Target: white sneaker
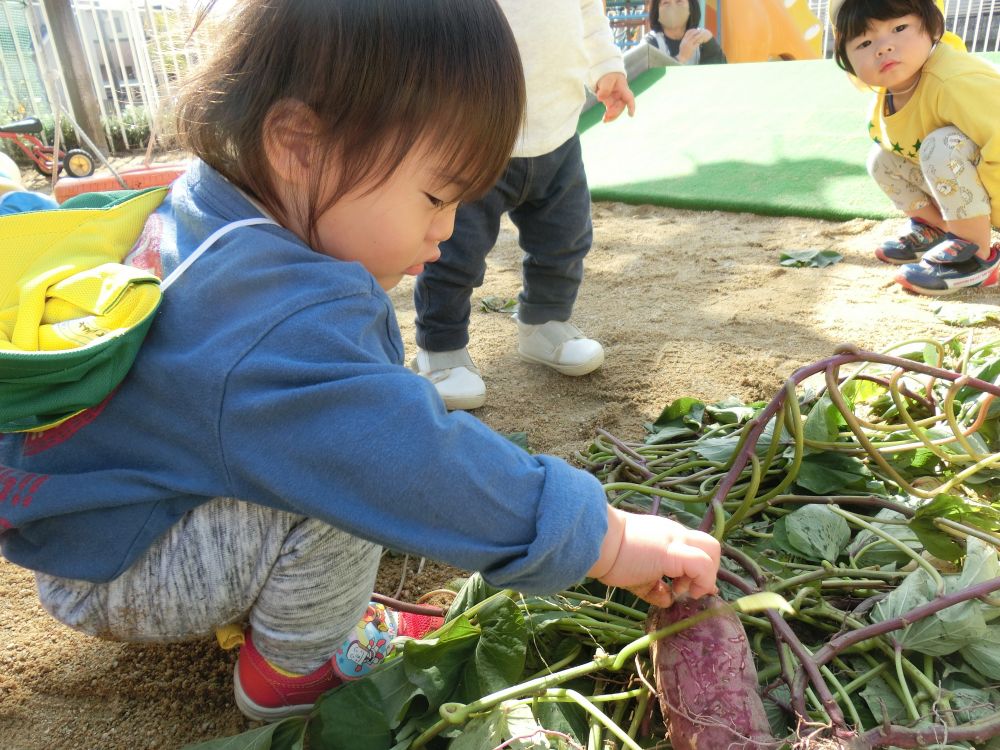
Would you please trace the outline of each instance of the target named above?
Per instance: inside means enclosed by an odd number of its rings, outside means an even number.
[[[523,360],[546,365],[565,375],[572,376],[582,376],[595,370],[601,366],[605,357],[603,348],[599,342],[588,338],[577,328],[568,322],[552,321],[539,325],[526,324],[518,320],[519,341],[518,352]]]
[[[466,348],[445,352],[432,352],[419,349],[411,365],[412,369],[432,382],[449,410],[469,410],[481,407],[485,403],[486,387]]]

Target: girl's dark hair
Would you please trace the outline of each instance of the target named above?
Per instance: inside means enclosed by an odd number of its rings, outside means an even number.
[[[882,21],[901,17],[912,14],[920,17],[924,28],[936,44],[945,32],[945,23],[943,15],[933,0],[845,0],[833,22],[835,37],[834,55],[838,66],[851,74],[855,73],[847,57],[847,44],[867,31],[872,21]]]
[[[664,32],[662,26],[659,20],[659,0],[647,0],[646,6],[646,10],[650,25],[652,31]],[[698,27],[701,21],[701,8],[699,0],[688,0],[690,15],[687,24],[687,28],[690,29]]]
[[[498,179],[511,154],[525,108],[525,86],[519,54],[507,21],[495,0],[244,0],[237,14],[226,18],[215,56],[185,83],[177,107],[177,124],[183,145],[235,184],[261,201],[278,219],[287,221],[292,210],[313,239],[317,217],[353,188],[371,179],[377,187],[390,177],[416,143],[423,143],[444,160],[440,170],[463,186],[461,201],[481,197]],[[277,103],[289,100],[303,103],[315,113],[320,132],[311,154],[311,163],[322,164],[335,157],[342,171],[340,180],[321,204],[322,169],[315,170],[307,206],[282,206],[264,149],[265,121]]]

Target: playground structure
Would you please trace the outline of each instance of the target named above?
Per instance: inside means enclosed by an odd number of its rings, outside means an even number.
[[[729,62],[762,62],[772,60],[794,60],[817,59],[823,56],[823,21],[814,14],[805,0],[705,0],[704,14],[705,26],[718,37]]]
[[[720,41],[729,62],[760,62],[778,59],[815,59],[823,56],[823,23],[811,10],[806,0],[701,0],[705,25]],[[647,29],[645,3],[640,0],[606,0],[605,5],[617,42],[625,49],[638,45]]]
[[[806,0],[699,0],[702,8],[703,24],[719,40],[729,63],[817,59],[828,55],[826,40],[829,33],[824,3]],[[644,0],[605,0],[605,7],[617,42],[624,50],[637,46],[648,29]],[[942,40],[956,48],[967,49],[963,38],[948,30]],[[944,0],[936,0],[937,4],[948,19]]]

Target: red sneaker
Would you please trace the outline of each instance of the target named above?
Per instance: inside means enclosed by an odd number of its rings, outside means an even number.
[[[251,631],[247,629],[234,672],[235,701],[242,713],[250,719],[269,722],[308,712],[320,695],[344,682],[365,676],[394,650],[393,640],[398,637],[420,638],[443,625],[443,618],[393,611],[373,601],[351,635],[326,663],[311,674],[297,676],[281,672],[264,659],[253,644]]]

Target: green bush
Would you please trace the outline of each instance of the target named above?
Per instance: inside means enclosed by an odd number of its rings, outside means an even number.
[[[60,117],[60,148],[63,150],[82,147],[78,138],[73,125],[68,117]],[[44,131],[44,137],[40,138],[48,145],[52,145],[54,141],[55,128],[54,123],[54,116],[40,116]]]
[[[144,148],[148,142],[150,135],[150,128],[148,111],[143,107],[129,106],[122,109],[120,117],[114,116],[102,120],[106,130],[110,133],[110,147],[113,153]]]

